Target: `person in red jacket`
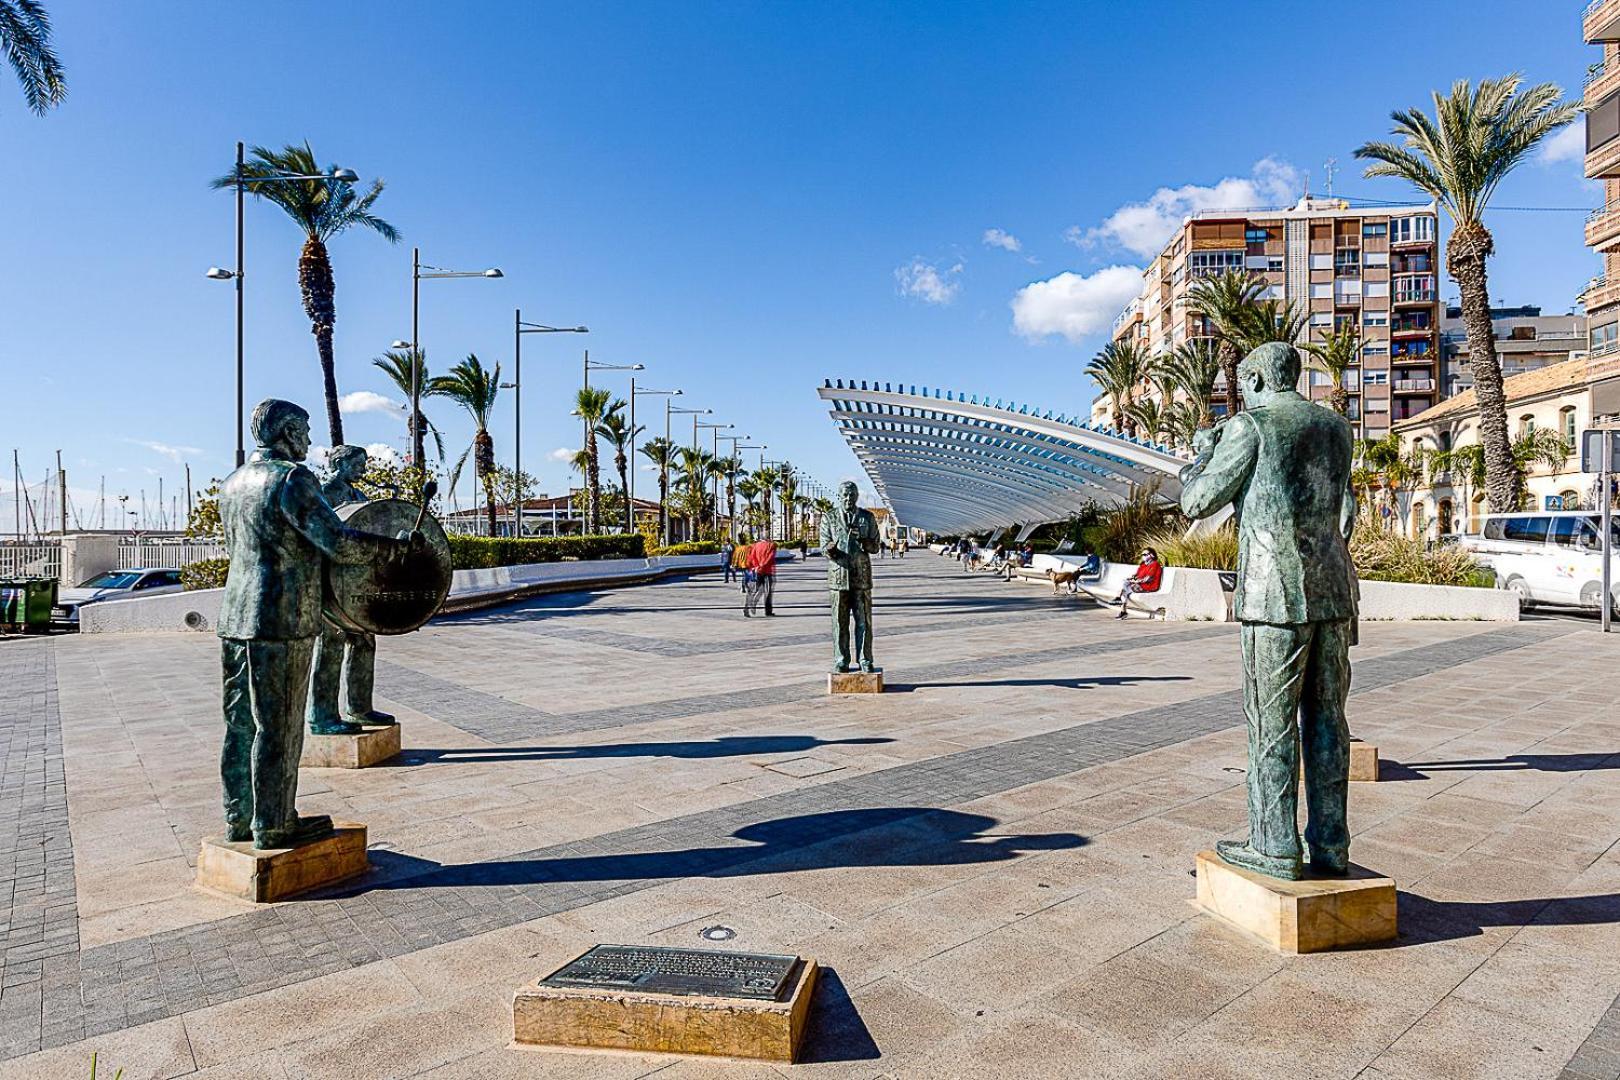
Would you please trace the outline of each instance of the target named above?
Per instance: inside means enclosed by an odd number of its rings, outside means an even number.
[[[753,617],[763,600],[764,616],[774,616],[773,601],[778,546],[770,539],[763,539],[748,547],[747,568],[751,575],[744,605],[744,617]]]
[[[1140,561],[1136,573],[1125,582],[1116,602],[1122,607],[1116,618],[1123,619],[1127,617],[1129,597],[1136,594],[1158,592],[1161,583],[1163,567],[1155,550],[1147,547],[1139,556]]]

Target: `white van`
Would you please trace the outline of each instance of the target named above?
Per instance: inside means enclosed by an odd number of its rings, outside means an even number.
[[[1479,534],[1461,537],[1458,544],[1473,553],[1478,561],[1495,572],[1499,586],[1517,593],[1525,610],[1539,602],[1598,609],[1602,590],[1602,559],[1598,515],[1587,511],[1546,511],[1487,515]],[[1611,610],[1620,618],[1620,521],[1620,517],[1611,517],[1610,525],[1612,533]]]

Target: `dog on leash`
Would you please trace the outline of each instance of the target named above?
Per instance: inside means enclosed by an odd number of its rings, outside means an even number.
[[[1053,586],[1054,594],[1058,593],[1061,589],[1066,589],[1070,594],[1078,592],[1078,581],[1081,575],[1080,569],[1059,570],[1049,569],[1047,575]]]

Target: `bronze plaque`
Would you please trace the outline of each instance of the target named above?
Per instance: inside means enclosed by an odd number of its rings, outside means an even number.
[[[439,523],[430,515],[423,515],[420,528],[426,543],[415,551],[403,551],[378,561],[355,564],[327,563],[325,575],[325,610],[329,619],[345,629],[380,635],[394,635],[410,632],[425,624],[440,607],[451,588],[452,566],[448,541]],[[393,538],[414,526],[420,509],[414,504],[392,499],[344,505],[335,512],[351,528]]]
[[[598,945],[540,981],[545,986],[628,990],[688,996],[702,996],[777,1001],[800,960],[797,956],[643,946]]]

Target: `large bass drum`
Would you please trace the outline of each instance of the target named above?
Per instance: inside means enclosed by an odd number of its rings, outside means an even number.
[[[356,565],[327,561],[324,577],[324,606],[327,619],[346,630],[381,635],[401,635],[421,627],[437,612],[449,592],[453,574],[449,544],[441,525],[430,515],[424,513],[419,527],[426,544]],[[420,507],[402,500],[387,499],[341,506],[335,512],[352,529],[393,538],[416,527]]]

